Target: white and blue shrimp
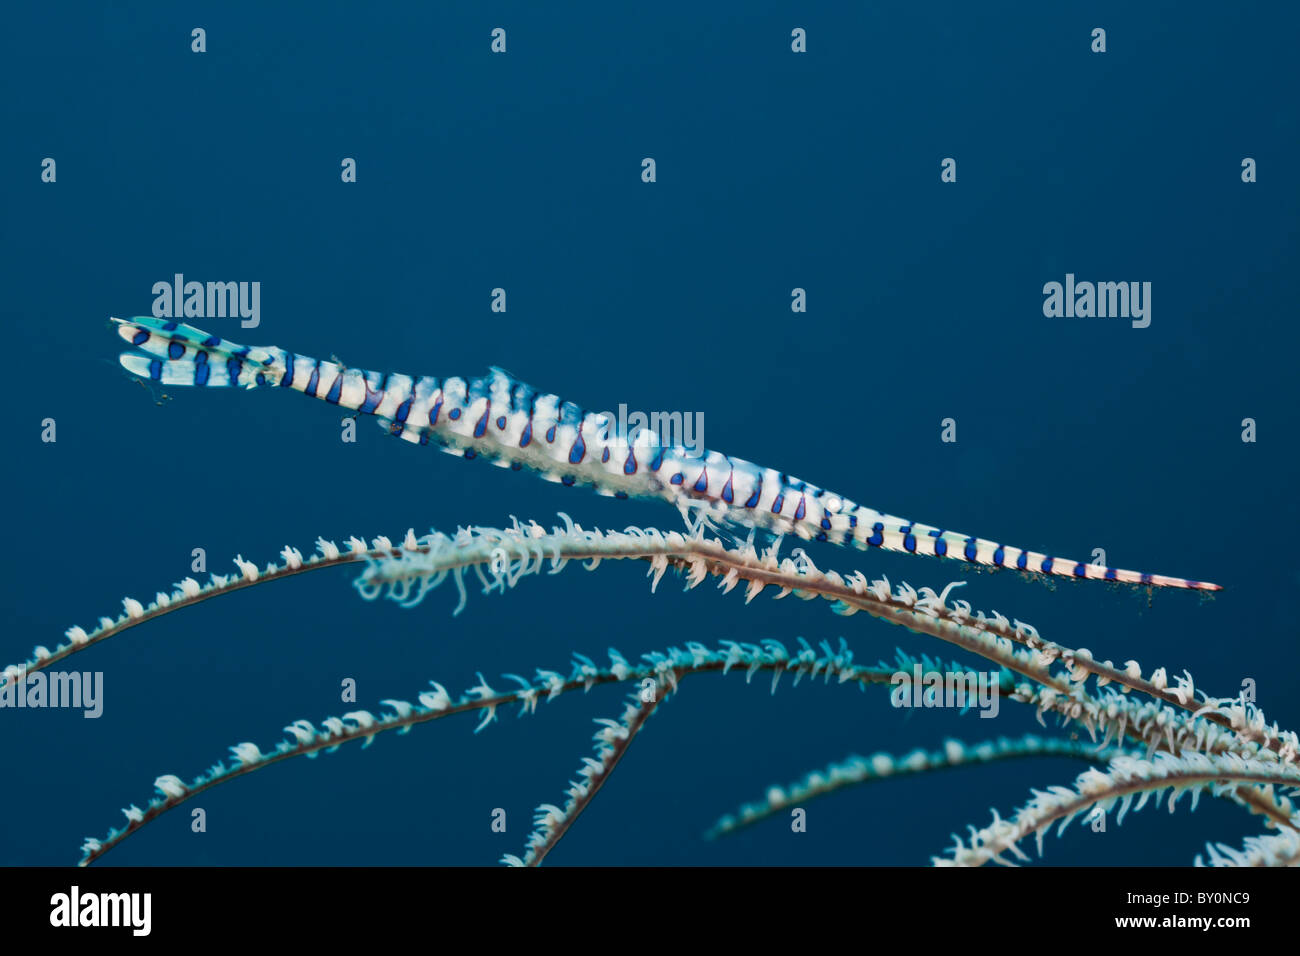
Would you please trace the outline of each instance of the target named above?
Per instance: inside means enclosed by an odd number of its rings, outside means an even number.
[[[376,416],[391,434],[417,444],[433,443],[463,458],[482,457],[515,470],[527,468],[566,485],[590,485],[601,495],[663,499],[683,509],[703,509],[709,517],[734,527],[759,528],[813,540],[926,555],[1044,575],[1106,580],[1148,586],[1216,591],[1218,584],[1106,567],[1034,552],[884,514],[784,473],[711,451],[692,454],[680,445],[663,446],[653,431],[643,430],[627,441],[618,440],[609,417],[523,384],[497,368],[476,379],[422,377],[358,370],[292,353],[280,348],[242,346],[173,320],[139,316],[130,320],[114,319],[119,335],[138,350],[120,355],[121,364],[134,375],[166,385],[288,388],[358,413]]]

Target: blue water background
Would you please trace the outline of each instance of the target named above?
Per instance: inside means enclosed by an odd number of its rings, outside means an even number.
[[[553,516],[562,509],[587,526],[680,525],[671,508],[608,499],[393,441],[364,420],[356,444],[341,443],[338,412],[294,394],[179,390],[162,406],[118,368],[108,316],[149,313],[157,280],[260,280],[262,326],[244,333],[232,319],[205,323],[227,337],[409,374],[478,375],[491,364],[589,407],[703,411],[709,446],[796,474],[886,511],[1043,551],[1223,583],[1219,599],[1037,583],[904,556],[809,548],[820,565],[937,586],[967,578],[962,596],[1104,658],[1188,671],[1210,692],[1231,695],[1249,678],[1271,720],[1300,726],[1296,616],[1297,139],[1294,4],[1070,4],[566,5],[164,4],[104,7],[29,3],[3,13],[2,327],[6,354],[2,665],[184,577],[199,546],[219,573],[236,553],[264,565],[285,545]],[[858,661],[949,649],[863,617],[837,619],[822,605],[681,589],[671,577],[652,598],[640,565],[525,580],[508,596],[474,597],[458,618],[450,588],[414,610],[361,601],[341,569],[247,590],[132,630],[68,662],[106,675],[105,714],[1,711],[3,864],[72,863],[84,836],[102,836],[163,772],[192,778],[241,740],[272,746],[288,721],[344,712],[339,681],[355,678],[361,707],[416,695],[432,677],[457,690],[616,647],[628,656],[688,641],[848,638]],[[1034,730],[1026,709],[1004,702],[1000,719],[890,709],[884,694],[804,682],[769,696],[765,678],[695,677],[656,716],[550,864],[924,864],[959,832],[1084,769],[1064,759],[1019,762],[866,786],[809,804],[806,834],[778,818],[724,842],[699,839],[716,815],[833,759]],[[600,717],[618,715],[621,691],[604,687],[474,733],[468,716],[269,769],[203,796],[208,832],[192,834],[188,809],[167,815],[105,859],[117,864],[485,864],[521,850],[535,804],[561,801]],[[1205,799],[1195,814],[1147,810],[1100,835],[1077,825],[1048,844],[1047,863],[1190,863],[1208,839],[1236,844],[1263,827],[1237,807]],[[1153,324],[1043,317],[1041,287],[1065,276],[1153,282]],[[341,158],[357,158],[358,183],[340,182]],[[942,158],[958,160],[958,183],[939,182]],[[808,30],[808,54],[790,52],[793,27]],[[495,26],[508,30],[508,53],[488,51]],[[192,27],[206,28],[208,53],[190,52]],[[807,289],[808,313],[791,314],[792,288]],[[1089,52],[1094,26],[1108,30],[1107,53]],[[508,313],[488,310],[494,287],[507,289]],[[656,158],[658,182],[641,182],[641,158]],[[1258,160],[1259,182],[1240,181],[1245,156]],[[39,181],[45,156],[57,159],[57,183]],[[44,418],[57,420],[57,443],[39,441]],[[946,417],[957,419],[958,442],[939,441]],[[507,833],[491,832],[492,809],[507,811]],[[1258,442],[1240,440],[1246,417],[1257,421]]]

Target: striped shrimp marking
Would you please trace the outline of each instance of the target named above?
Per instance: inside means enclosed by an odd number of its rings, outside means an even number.
[[[548,481],[592,487],[597,493],[622,498],[657,498],[733,527],[759,529],[864,549],[879,548],[1043,575],[1108,581],[1152,587],[1218,591],[1219,584],[1087,564],[919,523],[878,511],[789,475],[711,450],[693,454],[680,445],[663,445],[652,430],[641,430],[627,442],[617,438],[610,418],[524,384],[497,367],[478,379],[419,377],[354,369],[275,348],[243,346],[173,320],[138,317],[128,320],[114,318],[119,336],[135,349],[120,356],[120,362],[131,374],[166,385],[204,387],[289,388],[333,405],[376,417],[391,435],[416,444],[433,444],[458,457],[486,459],[501,467],[532,470]]]

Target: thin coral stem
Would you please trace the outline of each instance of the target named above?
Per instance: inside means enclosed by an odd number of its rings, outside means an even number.
[[[572,560],[583,561],[590,570],[606,559],[647,560],[655,585],[670,566],[684,572],[688,589],[713,576],[725,592],[744,580],[747,603],[769,586],[778,588],[777,598],[788,595],[831,601],[833,610],[846,615],[859,611],[964,648],[1039,686],[1037,691],[1016,691],[1036,695],[1040,708],[1122,736],[1139,736],[1153,749],[1260,754],[1290,766],[1296,760],[1297,736],[1266,725],[1261,711],[1244,701],[1198,700],[1189,675],[1170,690],[1163,668],[1144,678],[1133,660],[1123,669],[1093,661],[1090,653],[1043,640],[1032,626],[996,614],[973,613],[966,602],[947,600],[953,584],[941,592],[869,580],[859,572],[846,576],[819,570],[800,548],[781,560],[776,545],[760,553],[748,543],[732,549],[720,540],[641,528],[620,532],[585,531],[563,516],[565,527],[548,531],[533,522],[502,530],[475,527],[459,530],[453,538],[436,533],[417,540],[410,531],[400,548],[381,538],[370,548],[353,538],[347,556],[329,542],[319,541],[321,556],[305,561],[295,549],[285,548],[283,566],[269,565],[264,573],[238,557],[240,576],[233,581],[216,577],[206,589],[187,578],[175,595],[160,595],[148,608],[127,598],[125,617],[118,621],[103,620],[94,635],[75,627],[68,632],[69,643],[53,653],[38,647],[34,666],[40,668],[138,623],[213,596],[319,567],[367,559],[367,569],[356,585],[368,599],[384,594],[410,606],[450,577],[462,594],[457,614],[465,602],[464,573],[472,569],[486,592],[507,589],[526,575],[541,573],[548,556],[553,574]],[[1100,688],[1111,682],[1191,715],[1190,719],[1171,711],[1132,713],[1128,702],[1092,697],[1082,687],[1090,675]],[[1276,821],[1280,812],[1268,799],[1253,802]],[[1218,736],[1205,733],[1206,722],[1221,728]],[[1052,673],[1056,662],[1066,668],[1063,674]],[[15,667],[4,675],[13,680]]]
[[[711,576],[720,579],[724,591],[745,580],[747,603],[769,586],[778,588],[778,598],[791,593],[806,599],[822,597],[840,614],[862,612],[963,647],[1064,694],[1091,674],[1100,687],[1113,682],[1207,719],[1279,754],[1294,753],[1297,745],[1294,733],[1281,741],[1276,727],[1266,728],[1257,709],[1227,701],[1197,701],[1190,677],[1176,678],[1177,687],[1170,690],[1163,667],[1145,679],[1134,660],[1121,670],[1108,661],[1095,662],[1090,652],[1042,640],[1034,627],[996,614],[972,613],[969,604],[946,601],[951,585],[941,594],[902,585],[892,590],[887,580],[870,581],[860,572],[844,575],[818,569],[803,549],[795,549],[789,558],[778,559],[776,545],[761,553],[748,544],[732,549],[719,540],[648,529],[608,532],[583,530],[564,517],[567,526],[549,531],[534,522],[503,530],[476,528],[459,533],[454,542],[444,536],[423,552],[372,561],[356,585],[368,599],[382,593],[410,607],[447,579],[447,550],[458,554],[470,549],[490,557],[476,566],[487,592],[513,586],[523,575],[539,573],[544,555],[551,554],[552,574],[571,560],[638,559],[651,561],[655,584],[669,566],[685,571],[689,588]],[[1024,660],[1005,652],[998,639],[1027,648],[1032,654]],[[1068,678],[1052,678],[1048,666],[1058,659],[1070,670]],[[463,583],[456,567],[452,572],[463,593]],[[490,578],[482,571],[491,564]]]
[[[921,748],[899,757],[883,752],[867,757],[854,755],[810,773],[787,787],[771,786],[760,800],[743,804],[734,813],[723,816],[705,834],[705,839],[715,839],[760,822],[791,807],[802,806],[812,800],[851,787],[912,775],[1032,757],[1066,757],[1104,765],[1123,750],[1113,747],[1099,748],[1094,744],[1068,739],[1046,738],[1031,733],[1016,739],[1000,738],[969,746],[956,740],[947,740],[942,750],[928,752]]]
[[[531,682],[513,676],[519,688],[497,691],[481,683],[454,701],[439,684],[419,695],[419,707],[403,701],[383,701],[394,710],[376,717],[365,710],[323,720],[323,731],[302,720],[285,728],[295,739],[282,741],[272,753],[262,753],[253,743],[232,746],[233,762],[221,762],[188,785],[173,775],[160,776],[155,784],[160,794],[143,810],[133,807],[126,810],[127,826],[111,831],[104,840],[87,840],[81,865],[93,863],[127,837],[166,812],[217,785],[290,758],[333,751],[343,744],[363,739],[367,746],[378,733],[407,731],[413,726],[461,713],[484,713],[476,732],[495,720],[500,706],[520,704],[520,714],[533,713],[540,701],[600,685],[653,680],[657,687],[675,691],[679,681],[692,674],[744,670],[747,682],[758,672],[770,673],[772,693],[787,673],[795,685],[805,677],[866,686],[892,684],[896,675],[920,665],[924,676],[960,669],[959,665],[899,654],[894,663],[865,666],[853,663],[853,654],[842,639],[837,653],[824,641],[820,655],[801,639],[801,650],[792,654],[780,642],[768,640],[759,645],[724,642],[716,651],[691,642],[685,649],[643,655],[643,663],[633,664],[611,649],[609,667],[601,668],[585,657],[577,656],[568,679],[556,672],[540,670]],[[1036,707],[1041,702],[1016,695],[1011,698]],[[1145,739],[1134,724],[1126,733],[1138,740]]]
[[[1229,700],[1197,702],[1189,676],[1169,690],[1163,668],[1144,678],[1133,660],[1123,669],[1093,661],[1090,652],[1043,641],[1032,626],[997,615],[972,614],[968,604],[948,601],[928,589],[890,588],[887,580],[871,582],[858,571],[847,576],[819,570],[800,548],[782,561],[775,546],[762,553],[747,545],[732,549],[719,540],[643,528],[620,532],[584,531],[562,514],[566,526],[549,532],[534,522],[503,530],[476,527],[459,530],[454,537],[436,533],[417,540],[410,531],[400,549],[379,538],[371,550],[353,538],[351,553],[343,554],[331,542],[319,541],[321,556],[305,560],[293,549],[285,548],[286,564],[261,571],[239,558],[240,577],[231,582],[219,577],[204,589],[194,583],[145,607],[127,598],[127,614],[115,621],[104,618],[99,629],[89,634],[79,628],[68,629],[69,641],[52,652],[38,647],[31,661],[7,668],[0,682],[38,670],[139,623],[213,596],[320,567],[368,559],[368,570],[357,583],[363,595],[373,598],[383,592],[407,605],[417,602],[450,575],[462,593],[455,614],[464,606],[464,571],[473,569],[487,591],[506,589],[526,574],[538,573],[549,554],[552,574],[574,559],[594,568],[602,560],[636,559],[650,562],[655,584],[670,565],[686,572],[689,587],[712,575],[726,591],[745,580],[747,602],[769,586],[778,588],[778,598],[790,594],[827,600],[842,615],[859,611],[960,646],[1062,694],[1091,674],[1101,687],[1113,681],[1210,721],[1290,760],[1296,756],[1296,737],[1265,726],[1259,709]],[[1058,658],[1070,671],[1067,678],[1052,677],[1048,666]],[[1001,642],[1018,644],[1033,652],[1025,660],[1013,655]]]
[[[305,558],[295,549],[286,547],[284,564],[270,564],[262,570],[238,557],[235,562],[240,573],[233,575],[212,574],[209,583],[201,585],[191,577],[179,582],[171,593],[159,592],[155,600],[146,605],[131,598],[124,599],[124,612],[115,618],[102,617],[99,624],[88,632],[79,626],[69,628],[66,633],[68,641],[51,650],[39,645],[29,660],[19,665],[10,665],[0,672],[0,687],[20,675],[37,672],[132,628],[176,611],[195,606],[213,598],[234,593],[255,585],[281,580],[312,571],[384,557],[396,556],[402,552],[383,538],[376,539],[374,548],[366,548],[363,542],[354,538],[351,543],[356,550],[342,551],[331,542],[321,541],[322,553]],[[408,542],[414,541],[412,533],[408,531]]]
[[[547,806],[539,808],[538,828],[530,842],[526,857],[521,861],[514,857],[507,858],[509,862],[532,867],[539,866],[550,852],[569,830],[605,784],[625,755],[631,744],[664,697],[657,694],[646,702],[637,698],[616,728],[604,727],[596,737],[604,743],[597,759],[585,764],[581,772],[584,780],[573,785],[569,803],[557,814],[558,808]]]
[[[1208,791],[1216,795],[1230,795],[1243,785],[1278,785],[1292,789],[1300,787],[1300,771],[1293,767],[1227,755],[1189,754],[1177,757],[1161,753],[1153,761],[1126,756],[1116,758],[1108,771],[1090,770],[1079,776],[1074,789],[1057,787],[1047,791],[1036,791],[1032,800],[1009,820],[1002,820],[995,812],[992,824],[978,831],[972,828],[968,844],[957,839],[950,858],[935,858],[935,864],[978,866],[990,861],[1009,864],[1002,854],[1010,852],[1023,861],[1029,859],[1016,845],[1029,834],[1037,834],[1040,855],[1043,836],[1056,821],[1061,821],[1058,835],[1073,818],[1095,806],[1107,811],[1119,802],[1118,824],[1122,821],[1135,796],[1140,798],[1134,811],[1140,810],[1150,796],[1168,790],[1171,813],[1181,792],[1191,792],[1194,808],[1201,792]]]
[[[155,784],[160,794],[144,809],[126,809],[127,825],[111,831],[103,840],[91,839],[83,846],[82,866],[92,863],[153,820],[215,786],[291,758],[333,751],[343,744],[359,740],[371,741],[378,733],[409,730],[412,726],[467,712],[485,713],[477,729],[481,730],[496,719],[498,707],[518,703],[521,714],[534,712],[539,701],[599,685],[653,679],[658,687],[675,690],[678,682],[690,674],[744,670],[748,679],[761,670],[773,673],[772,691],[781,675],[789,672],[796,683],[805,676],[858,684],[861,689],[874,684],[888,684],[898,669],[917,662],[903,656],[897,665],[862,666],[852,663],[852,654],[843,643],[836,654],[825,643],[819,656],[805,643],[801,652],[791,656],[779,642],[767,641],[762,646],[727,643],[715,651],[693,643],[687,649],[644,655],[646,663],[633,665],[611,650],[611,666],[601,669],[585,658],[576,658],[572,673],[567,679],[555,671],[539,671],[533,682],[514,677],[521,687],[496,692],[482,683],[454,700],[438,684],[419,696],[419,706],[403,701],[383,701],[394,710],[376,717],[365,710],[323,720],[323,731],[302,720],[285,728],[295,739],[281,741],[272,753],[264,753],[251,742],[232,747],[232,762],[221,762],[188,785],[173,775],[160,776]]]
[[[1258,787],[1242,787],[1237,790],[1234,797],[1252,812],[1269,818],[1271,825],[1283,827],[1300,832],[1300,816],[1297,816],[1293,802],[1289,797],[1274,795],[1274,789],[1271,785]]]
[[[1291,867],[1300,866],[1300,820],[1293,820],[1290,829],[1279,833],[1246,838],[1244,847],[1239,850],[1223,844],[1207,844],[1208,861],[1197,855],[1195,862],[1196,866],[1235,867]]]

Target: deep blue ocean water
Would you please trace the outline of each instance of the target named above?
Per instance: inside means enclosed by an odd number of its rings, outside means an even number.
[[[587,526],[680,525],[671,508],[609,499],[393,441],[362,420],[356,444],[341,443],[337,411],[294,394],[174,389],[162,405],[118,367],[108,317],[150,313],[158,280],[260,281],[260,327],[220,318],[195,323],[231,338],[408,374],[478,375],[491,364],[589,407],[702,411],[708,446],[799,475],[885,511],[1043,551],[1223,583],[1218,599],[1033,582],[913,557],[809,547],[818,564],[936,586],[966,578],[965,599],[1035,624],[1043,635],[1105,658],[1190,671],[1209,692],[1230,696],[1250,679],[1267,714],[1286,728],[1300,724],[1295,615],[1297,258],[1295,6],[961,4],[749,4],[719,11],[688,4],[543,10],[531,5],[180,4],[101,9],[54,3],[6,10],[0,41],[6,379],[2,665],[183,578],[198,547],[220,573],[236,553],[265,565],[284,545],[507,521],[565,511]],[[360,707],[416,695],[432,677],[454,689],[617,647],[628,656],[688,641],[848,638],[858,661],[949,649],[866,618],[838,619],[821,605],[680,589],[671,577],[651,597],[641,567],[611,566],[524,581],[507,596],[474,596],[458,618],[450,588],[414,610],[360,600],[343,569],[246,590],[137,628],[68,661],[105,675],[104,713],[2,710],[4,864],[72,863],[84,836],[100,836],[166,772],[192,778],[241,740],[272,746],[290,720],[341,713],[340,680],[356,679]],[[718,814],[833,759],[1034,730],[1033,714],[1004,701],[1000,718],[890,709],[885,695],[805,682],[769,697],[766,679],[695,677],[658,714],[548,864],[925,864],[963,830],[1084,769],[1064,759],[1009,763],[861,787],[809,804],[806,834],[778,818],[723,842],[699,839]],[[207,833],[191,833],[188,809],[165,816],[105,858],[116,864],[487,864],[521,850],[536,803],[561,801],[599,718],[618,714],[621,691],[604,687],[474,733],[470,716],[268,769],[206,794]],[[1206,799],[1195,813],[1146,810],[1100,835],[1078,825],[1047,844],[1047,864],[1190,863],[1208,839],[1236,845],[1262,827],[1236,806]],[[1065,278],[1151,282],[1152,322],[1044,317],[1042,285]],[[490,52],[492,28],[507,30],[507,53]],[[807,30],[807,53],[790,51],[792,28]],[[1107,52],[1090,52],[1092,28],[1107,30]],[[944,157],[957,160],[957,182],[939,181]],[[791,313],[793,288],[807,290],[807,313]],[[357,160],[357,182],[341,182],[342,158]],[[490,311],[492,289],[507,290],[508,311]],[[642,158],[656,159],[657,182],[641,182]],[[1257,161],[1258,182],[1241,181],[1242,158]],[[941,442],[942,419],[956,419],[957,442]],[[191,52],[193,27],[206,30],[207,52]],[[493,808],[507,811],[507,833],[491,831]],[[57,442],[40,441],[44,418],[57,421]]]

